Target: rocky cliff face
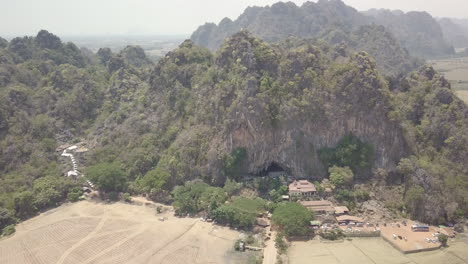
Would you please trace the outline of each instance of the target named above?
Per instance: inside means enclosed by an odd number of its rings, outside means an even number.
[[[175,144],[185,152],[183,146],[193,146],[194,141],[207,154],[197,162],[189,161],[192,175],[211,175],[214,182],[224,181],[223,158],[237,148],[244,148],[248,151],[244,171],[255,175],[275,163],[295,176],[319,179],[327,176],[327,170],[318,158],[318,151],[325,147],[333,147],[344,136],[351,133],[374,147],[374,167],[393,171],[401,157],[407,155],[407,147],[400,126],[386,117],[390,108],[388,87],[378,73],[374,61],[364,52],[347,57],[334,58],[335,50],[324,50],[306,43],[287,49],[270,46],[244,31],[235,35],[223,45],[214,58],[189,42],[185,42],[180,49],[169,54],[156,68],[152,76],[152,89],[157,95],[153,98],[169,98],[161,102],[155,112],[182,111],[167,121],[193,119],[197,126],[182,128],[181,137],[176,139]],[[167,74],[174,64],[178,64],[178,71]],[[204,126],[202,135],[195,133]],[[362,176],[367,177],[371,171],[366,171]]]

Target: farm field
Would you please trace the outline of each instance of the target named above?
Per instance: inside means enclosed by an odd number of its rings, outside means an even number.
[[[158,215],[153,207],[139,206],[122,203],[107,204],[85,201],[72,204],[65,204],[58,208],[48,211],[17,226],[17,232],[11,237],[0,240],[0,263],[5,264],[53,263],[62,264],[109,263],[151,263],[174,264],[245,263],[246,254],[234,252],[233,247],[234,241],[238,239],[241,233],[192,218],[177,218],[169,211]],[[159,221],[161,217],[165,217],[165,221]]]
[[[462,100],[468,104],[468,90],[459,90],[457,91],[456,92],[457,96],[462,99]]]
[[[434,67],[437,70],[444,74],[444,75],[451,83],[453,88],[458,96],[464,101],[468,104],[468,57],[463,57],[459,58],[454,58],[435,60],[429,61]]]
[[[426,252],[411,254],[403,254],[395,249],[381,238],[355,238],[350,241],[346,240],[344,242],[326,243],[322,243],[318,240],[314,240],[306,242],[293,242],[288,252],[290,264],[303,264],[310,263],[333,264],[343,263],[350,264],[438,264],[442,263],[459,264],[467,263],[468,259],[468,253],[466,250],[467,245],[466,242],[460,241],[449,243],[450,247],[444,249]]]

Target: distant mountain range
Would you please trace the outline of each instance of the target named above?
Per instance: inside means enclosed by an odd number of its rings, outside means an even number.
[[[225,18],[218,24],[208,23],[200,27],[192,34],[191,38],[196,44],[201,45],[213,50],[219,47],[223,40],[242,29],[246,29],[255,35],[269,42],[277,42],[292,36],[303,38],[325,39],[333,45],[344,41],[354,48],[373,46],[368,51],[372,56],[377,58],[380,50],[385,50],[390,40],[381,40],[377,41],[376,37],[384,37],[388,39],[397,39],[396,44],[406,50],[401,53],[401,57],[409,57],[404,52],[408,51],[411,55],[426,58],[455,54],[454,47],[463,46],[468,38],[468,34],[462,33],[464,28],[459,21],[451,20],[442,20],[438,21],[426,12],[408,12],[374,9],[364,12],[360,12],[339,0],[320,0],[316,3],[307,1],[300,7],[291,2],[285,3],[281,2],[265,7],[249,7],[235,21]],[[373,45],[362,41],[371,41],[368,39],[360,40],[356,43],[350,43],[356,33],[364,26],[368,26],[374,24],[386,27],[382,30],[391,34],[381,34],[372,39]],[[404,62],[401,61],[397,64],[408,64],[408,61]],[[376,42],[384,46],[375,46]],[[400,47],[391,47],[398,50]],[[445,23],[449,21],[454,23]]]

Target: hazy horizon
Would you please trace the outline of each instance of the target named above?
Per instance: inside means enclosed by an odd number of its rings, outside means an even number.
[[[249,6],[264,6],[274,4],[278,0],[239,0],[235,1],[217,0],[205,0],[189,2],[180,0],[165,1],[135,0],[100,0],[99,2],[90,0],[75,1],[65,0],[45,0],[41,1],[25,0],[16,0],[3,3],[8,12],[0,17],[0,36],[9,37],[28,35],[34,35],[41,29],[45,29],[62,37],[99,36],[148,36],[187,37],[200,26],[208,22],[219,23],[225,16],[235,20]],[[411,11],[426,11],[435,17],[444,17],[463,18],[467,17],[465,10],[468,10],[468,0],[380,0],[377,7],[374,0],[343,0],[346,4],[355,8],[361,12],[372,8],[399,9],[406,12]],[[302,5],[306,0],[292,0],[297,5]]]

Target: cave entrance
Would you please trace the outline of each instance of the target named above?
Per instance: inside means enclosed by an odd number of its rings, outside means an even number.
[[[287,175],[287,170],[281,166],[281,165],[276,162],[272,162],[258,174],[261,176],[278,177],[282,176]]]

